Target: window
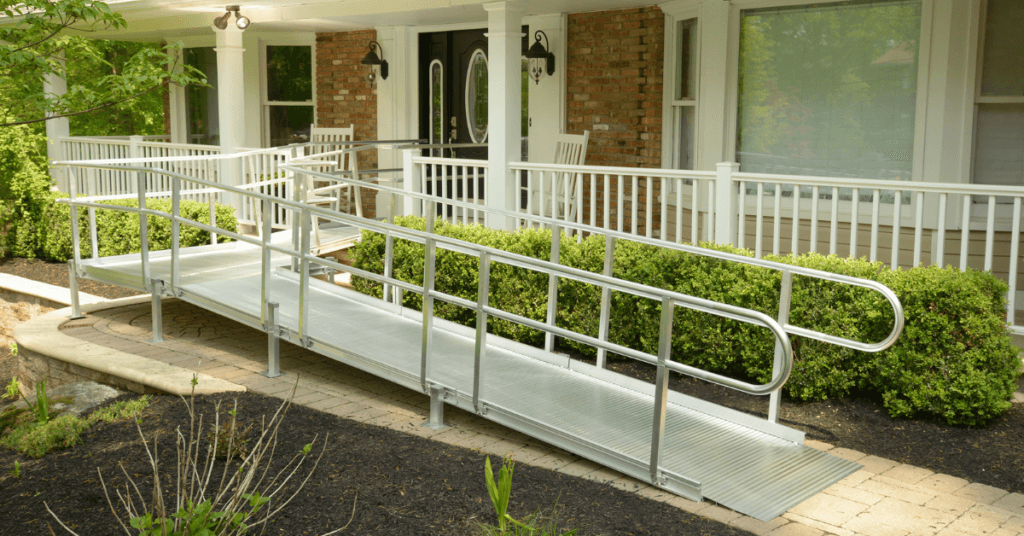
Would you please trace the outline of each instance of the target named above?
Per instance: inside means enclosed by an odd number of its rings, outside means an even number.
[[[185,49],[185,64],[198,70],[206,75],[209,87],[194,85],[187,86],[185,90],[185,99],[187,143],[194,144],[219,145],[219,118],[217,84],[217,67],[216,54],[213,47]]]
[[[975,99],[975,122],[973,168],[973,182],[979,184],[1014,186],[1024,186],[1024,53],[1024,35],[1020,32],[1024,24],[1024,5],[1018,0],[988,0],[985,12],[980,70]]]
[[[817,176],[910,180],[912,170],[921,22],[921,0],[854,1],[741,11],[736,156],[744,171]],[[840,191],[840,199],[850,199],[850,192]]]
[[[488,72],[487,57],[483,50],[478,49],[472,54],[466,77],[465,100],[467,125],[473,143],[482,143],[486,142],[488,130],[488,92],[487,88],[488,80]]]
[[[314,121],[312,74],[312,54],[310,46],[266,46],[266,61],[265,116],[269,131],[269,146],[278,146],[309,141],[310,128]]]
[[[695,170],[695,130],[697,103],[698,54],[699,48],[697,18],[690,18],[676,23],[674,92],[672,106],[672,123],[673,155],[672,167],[677,169]]]

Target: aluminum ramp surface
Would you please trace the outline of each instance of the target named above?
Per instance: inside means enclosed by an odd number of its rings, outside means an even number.
[[[480,415],[645,481],[651,481],[649,466],[653,418],[653,385],[489,334],[481,369]],[[670,391],[660,486],[693,499],[702,496],[757,519],[770,520],[859,469],[860,465],[802,445],[802,435],[766,421]],[[422,314],[318,280],[311,280],[309,336],[315,351],[420,392]],[[181,299],[260,329],[261,247],[235,243],[181,249]],[[430,381],[446,388],[446,402],[472,411],[475,330],[435,319]],[[297,342],[299,277],[288,269],[289,257],[274,253],[269,300],[279,302],[278,322]],[[88,278],[141,289],[141,258],[138,254],[81,261],[80,269]],[[151,278],[170,281],[170,256],[168,250],[150,253]],[[273,243],[290,242],[288,233],[274,233]]]

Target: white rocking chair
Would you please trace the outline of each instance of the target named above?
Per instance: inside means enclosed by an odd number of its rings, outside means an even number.
[[[580,179],[580,173],[558,173],[553,177],[546,173],[534,178],[527,186],[531,214],[572,221],[576,218],[579,202],[577,198],[577,184]],[[589,139],[589,131],[584,131],[583,135],[558,134],[555,139],[555,152],[552,164],[560,165],[584,165]],[[568,200],[566,196],[566,187],[568,181]]]

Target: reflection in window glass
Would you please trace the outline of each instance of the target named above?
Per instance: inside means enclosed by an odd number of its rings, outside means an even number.
[[[303,102],[312,100],[312,67],[311,50],[309,46],[266,46],[267,100],[281,102]]]
[[[690,170],[694,169],[694,138],[695,116],[695,107],[691,106],[677,107],[677,112],[678,116],[676,120],[678,130],[677,135],[678,145],[677,149],[678,161],[676,167],[678,169]]]
[[[696,52],[698,48],[696,40],[697,36],[696,28],[697,18],[679,21],[677,28],[678,69],[676,75],[676,100],[691,100],[696,98],[696,89],[695,85],[696,75]]]
[[[487,61],[485,53],[481,50],[476,50],[473,55],[468,70],[466,80],[466,112],[470,135],[474,143],[481,143],[486,142],[488,121],[488,82]]]
[[[194,85],[187,86],[185,90],[185,98],[187,142],[193,144],[219,145],[219,116],[217,90],[217,70],[216,53],[212,47],[185,49],[185,64],[195,68],[206,75],[209,87]]]
[[[1024,9],[1021,4],[1021,0],[988,0],[985,27],[982,80],[981,81],[981,94],[985,96],[1024,96],[1024,35],[1021,31],[1024,26]]]
[[[1024,186],[1024,104],[979,104],[976,120],[974,167],[974,183],[1007,186]]]
[[[309,142],[310,128],[313,122],[313,106],[270,106],[269,110],[271,146],[280,146],[295,143]]]
[[[442,131],[444,118],[443,99],[444,92],[443,85],[443,67],[440,61],[434,60],[431,65],[430,72],[430,104],[431,108],[430,113],[431,127],[429,144],[444,143]],[[439,156],[443,153],[441,149],[431,151],[435,156]]]
[[[912,168],[921,12],[921,0],[877,2],[847,2],[743,11],[741,15],[737,157],[744,171],[804,175],[909,180]]]

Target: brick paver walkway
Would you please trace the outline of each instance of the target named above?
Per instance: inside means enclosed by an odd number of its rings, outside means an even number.
[[[445,420],[450,426],[437,432],[420,425],[428,419],[429,398],[292,344],[281,344],[281,369],[289,374],[275,379],[256,374],[266,369],[266,334],[177,300],[164,301],[164,343],[151,343],[150,304],[120,307],[91,314],[87,318],[64,324],[64,334],[98,344],[193,370],[199,363],[201,372],[242,385],[255,392],[284,398],[300,376],[294,402],[335,415],[497,455],[512,454],[518,461],[609,484],[761,535],[912,536],[1024,536],[1024,496],[857,452],[809,440],[811,446],[863,464],[864,468],[767,524],[707,502],[697,503],[668,493],[452,406],[445,407]]]

